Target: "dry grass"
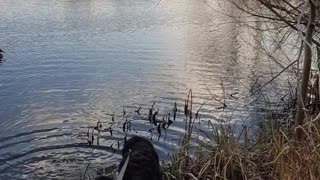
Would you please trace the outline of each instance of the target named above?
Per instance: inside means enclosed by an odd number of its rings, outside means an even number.
[[[292,180],[299,179],[320,179],[320,127],[318,122],[309,122],[302,128],[305,133],[305,140],[297,142],[293,136],[295,129],[288,129],[280,127],[276,129],[271,130],[267,124],[261,128],[258,134],[256,133],[254,138],[249,138],[249,129],[244,126],[240,135],[236,136],[232,129],[227,126],[222,125],[218,127],[215,127],[210,137],[210,141],[215,142],[215,145],[210,145],[207,143],[199,143],[198,147],[194,152],[192,158],[186,155],[189,150],[184,148],[187,142],[183,142],[180,150],[163,169],[167,179],[226,179],[230,180],[253,179],[288,179]]]
[[[290,127],[290,123],[286,123],[283,127],[279,123],[277,117],[272,116],[272,111],[268,119],[262,123],[261,127],[257,129],[251,129],[243,125],[239,134],[229,125],[222,124],[218,125],[211,124],[211,133],[206,135],[207,141],[200,140],[200,135],[193,132],[192,109],[190,104],[189,113],[186,113],[186,134],[182,141],[180,149],[163,168],[166,179],[195,179],[231,180],[264,179],[271,180],[275,179],[286,180],[316,180],[320,179],[320,116],[319,75],[313,73],[312,78],[313,83],[309,83],[309,87],[308,98],[306,104],[304,124],[298,127]],[[290,110],[294,110],[295,96],[290,96],[292,100],[288,102],[288,107],[284,107],[285,111],[279,114],[290,114]],[[303,133],[303,139],[298,141],[295,133],[300,129]],[[190,145],[193,140],[198,144],[194,150]],[[190,101],[192,104],[192,94]],[[295,119],[293,117],[288,119]]]

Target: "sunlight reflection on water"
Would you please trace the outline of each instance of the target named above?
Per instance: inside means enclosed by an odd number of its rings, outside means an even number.
[[[245,31],[234,24],[220,24],[230,19],[214,11],[202,2],[190,0],[160,1],[131,0],[127,1],[111,0],[107,1],[99,0],[88,1],[62,0],[50,1],[32,0],[28,1],[18,0],[1,0],[1,8],[6,10],[0,12],[0,38],[1,46],[6,52],[6,63],[0,65],[0,125],[3,129],[0,133],[0,138],[5,138],[0,144],[0,178],[20,178],[22,174],[27,178],[38,178],[42,177],[55,178],[72,177],[84,168],[88,162],[102,164],[107,160],[108,164],[117,163],[119,155],[99,149],[91,150],[80,145],[76,146],[71,144],[86,143],[87,126],[94,126],[98,120],[112,121],[108,114],[121,114],[124,106],[134,106],[127,109],[129,118],[134,120],[138,134],[150,138],[149,125],[133,112],[139,106],[149,108],[155,100],[162,116],[171,111],[175,101],[182,110],[187,91],[192,88],[194,95],[194,107],[199,108],[201,104],[211,98],[211,93],[223,101],[224,95],[228,106],[225,110],[217,109],[222,104],[216,101],[210,101],[203,107],[201,114],[205,125],[207,120],[226,120],[230,118],[232,123],[237,123],[239,119],[249,119],[259,116],[261,112],[251,111],[256,105],[250,105],[247,99],[243,99],[248,93],[248,88],[255,83],[251,78],[253,69],[257,75],[267,73],[269,69],[257,68],[265,65],[265,62],[253,61],[254,50],[247,49],[240,37],[244,37],[251,42]],[[167,159],[169,152],[174,151],[184,130],[183,113],[168,131],[168,139],[157,141],[157,135],[153,135],[153,141],[161,159]],[[116,118],[117,125],[113,138],[106,134],[101,141],[105,146],[109,146],[115,141],[124,139],[121,127],[122,119]],[[229,96],[234,93],[238,93],[236,99]],[[52,145],[54,149],[40,149]],[[145,108],[141,113],[148,114]]]

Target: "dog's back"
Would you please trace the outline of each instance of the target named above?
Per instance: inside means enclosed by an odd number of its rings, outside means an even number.
[[[134,136],[126,142],[122,151],[122,155],[123,157],[121,162],[119,166],[119,171],[120,171],[124,164],[126,160],[129,153],[129,149],[131,150],[129,160],[128,167],[127,165],[123,179],[124,180],[161,180],[161,175],[160,171],[159,158],[152,144],[147,140],[141,137],[135,136]]]

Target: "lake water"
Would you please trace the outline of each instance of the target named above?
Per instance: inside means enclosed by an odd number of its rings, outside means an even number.
[[[225,101],[227,108],[221,109],[222,104],[215,100],[209,101],[202,109],[200,113],[204,123],[209,120],[216,122],[227,121],[233,123],[242,122],[259,116],[256,103],[248,96],[251,88],[257,85],[257,76],[261,82],[278,70],[267,61],[259,60],[262,55],[258,43],[263,35],[240,27],[234,20],[212,9],[220,9],[214,1],[210,3],[196,0],[64,0],[0,0],[0,46],[5,52],[5,63],[0,64],[0,179],[78,179],[88,163],[96,167],[117,164],[120,157],[118,150],[114,153],[102,147],[109,147],[119,141],[121,148],[124,135],[122,131],[122,110],[127,110],[126,118],[134,121],[130,135],[137,134],[152,139],[161,159],[165,160],[171,152],[175,150],[184,131],[183,112],[168,130],[166,140],[163,135],[159,140],[156,130],[152,134],[148,131],[152,126],[133,111],[142,106],[141,114],[147,115],[150,107],[156,102],[155,107],[160,109],[160,120],[162,115],[172,111],[175,101],[181,110],[190,88],[192,89],[195,110],[214,95],[220,101]],[[89,148],[86,144],[88,126],[95,126],[98,120],[111,122],[111,117],[107,114],[116,114],[112,137],[106,132],[100,135],[100,147]],[[229,13],[238,13],[233,8],[225,7]]]

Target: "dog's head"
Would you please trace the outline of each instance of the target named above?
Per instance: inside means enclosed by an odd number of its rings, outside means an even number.
[[[146,139],[141,137],[135,136],[134,136],[126,142],[122,151],[122,155],[123,157],[121,162],[119,166],[119,172],[123,166],[126,159],[129,154],[129,149],[131,150],[130,153],[129,162],[127,167],[126,168],[123,180],[160,180],[161,178],[159,160],[159,158],[152,144]]]

